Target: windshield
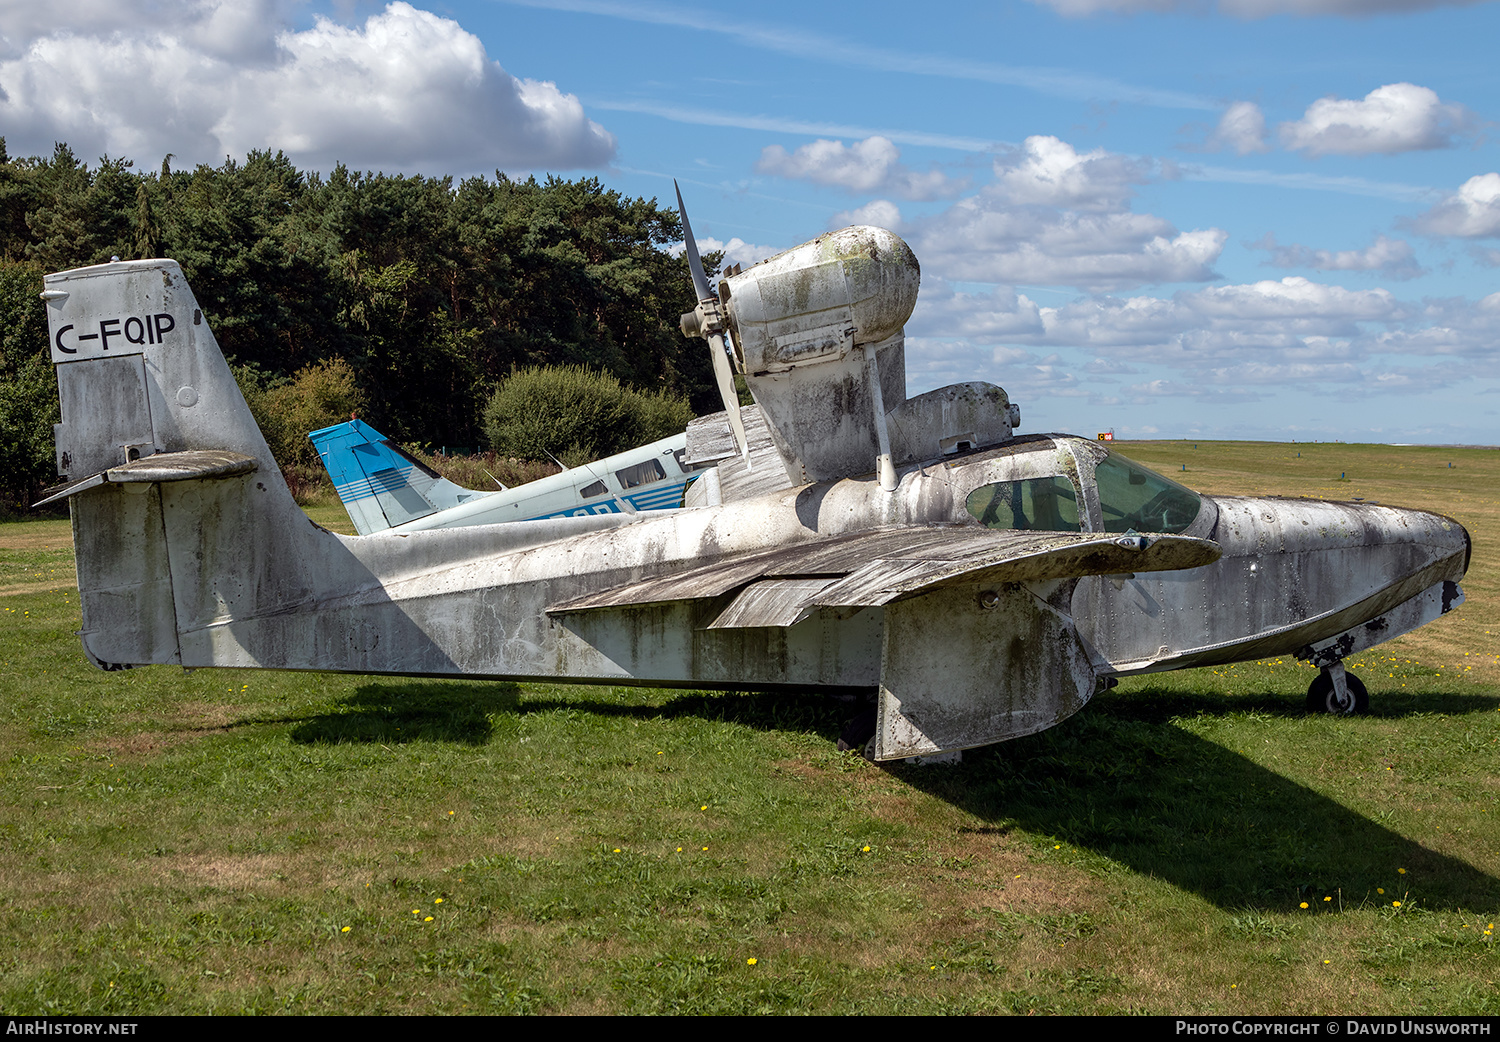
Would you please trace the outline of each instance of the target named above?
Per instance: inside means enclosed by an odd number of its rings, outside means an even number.
[[[1189,527],[1197,517],[1203,501],[1198,494],[1116,454],[1112,453],[1096,465],[1095,476],[1106,532],[1123,533],[1128,531],[1179,534]]]

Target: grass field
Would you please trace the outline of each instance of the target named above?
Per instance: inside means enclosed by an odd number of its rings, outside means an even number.
[[[1050,732],[972,754],[956,768],[874,767],[833,748],[848,707],[816,694],[772,696],[155,668],[104,674],[83,660],[67,521],[0,525],[0,1014],[301,1013],[1500,1013],[1500,640],[1500,451],[1416,447],[1144,442],[1122,450],[1201,490],[1362,498],[1439,510],[1463,521],[1475,539],[1465,606],[1431,626],[1356,659],[1373,704],[1365,718],[1306,717],[1301,706],[1312,670],[1289,659],[1129,680]]]

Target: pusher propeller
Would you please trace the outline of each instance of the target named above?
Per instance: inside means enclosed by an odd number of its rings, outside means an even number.
[[[685,239],[685,247],[698,304],[693,311],[682,315],[680,325],[685,338],[702,337],[708,341],[716,381],[737,447],[749,467],[748,444],[741,415],[738,394],[735,388],[730,360],[726,349],[724,312],[717,294],[710,286],[701,262],[679,187],[674,180]]]

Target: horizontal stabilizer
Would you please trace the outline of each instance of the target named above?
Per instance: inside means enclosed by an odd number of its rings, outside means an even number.
[[[253,472],[259,466],[254,458],[240,453],[217,450],[196,450],[170,453],[160,453],[111,468],[80,480],[45,489],[44,497],[32,506],[39,507],[105,484],[148,484],[198,479],[221,479]]]

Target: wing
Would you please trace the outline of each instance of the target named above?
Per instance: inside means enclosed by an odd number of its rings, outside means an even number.
[[[852,609],[883,605],[949,586],[978,582],[1017,583],[1092,575],[1185,569],[1213,563],[1222,553],[1217,543],[1204,539],[1165,535],[1109,535],[1086,533],[992,531],[965,526],[928,525],[885,528],[736,555],[686,572],[653,578],[552,605],[547,614],[554,615],[736,595],[708,628],[787,627],[822,609]]]

